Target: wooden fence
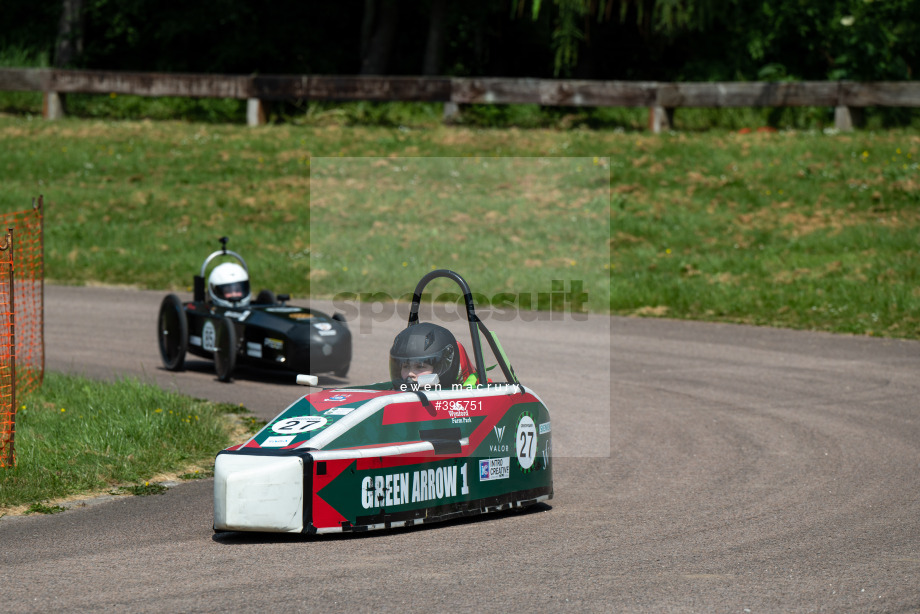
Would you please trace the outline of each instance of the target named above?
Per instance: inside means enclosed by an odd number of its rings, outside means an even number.
[[[899,107],[920,107],[920,82],[705,82],[681,83],[633,81],[546,80],[542,79],[303,75],[229,75],[0,68],[0,91],[41,91],[44,95],[43,114],[48,120],[63,116],[59,93],[75,93],[247,99],[247,124],[256,126],[265,122],[265,103],[278,100],[371,101],[416,101],[445,103],[445,114],[453,113],[462,104],[536,104],[548,106],[595,107],[645,107],[649,109],[649,129],[656,132],[673,127],[673,110],[686,107],[784,107],[801,106],[834,107],[836,127],[842,131],[852,130],[859,108],[880,106]]]

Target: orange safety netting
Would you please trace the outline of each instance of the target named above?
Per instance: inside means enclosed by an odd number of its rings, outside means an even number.
[[[10,467],[15,465],[14,446],[15,422],[15,334],[14,317],[11,299],[14,276],[12,259],[13,251],[9,249],[9,234],[0,241],[0,294],[0,467]]]
[[[24,395],[41,385],[44,372],[44,307],[43,200],[41,196],[30,210],[0,215],[0,235],[7,237],[1,242],[13,248],[0,251],[0,467],[12,466],[15,461],[13,448],[15,428],[15,399],[17,394]]]
[[[13,260],[15,280],[13,309],[15,309],[16,331],[17,394],[24,395],[41,385],[44,372],[44,260],[43,237],[43,200],[41,196],[31,209],[0,215],[0,235],[12,227]]]

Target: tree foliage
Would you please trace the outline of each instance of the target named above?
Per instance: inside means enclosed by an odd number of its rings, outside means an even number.
[[[37,57],[55,57],[64,7],[82,5],[80,53],[67,61],[71,67],[173,72],[358,74],[367,73],[654,80],[757,80],[808,79],[897,80],[914,78],[920,52],[920,0],[561,0],[343,0],[329,2],[226,0],[192,3],[169,0],[61,0],[37,4],[28,0],[0,0],[0,52],[23,48]]]

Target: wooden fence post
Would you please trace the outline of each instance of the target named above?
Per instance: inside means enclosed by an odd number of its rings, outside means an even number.
[[[657,106],[649,107],[649,130],[656,134],[673,129],[673,125],[674,109]]]
[[[65,115],[63,105],[61,101],[60,96],[57,92],[47,91],[43,93],[43,119],[52,120],[62,119]]]
[[[459,104],[454,102],[445,102],[443,108],[443,112],[442,119],[445,123],[449,123],[459,118],[460,113]]]
[[[265,104],[262,100],[255,98],[249,98],[247,101],[247,126],[258,126],[266,124],[266,113]]]
[[[835,109],[834,117],[836,129],[842,132],[848,132],[853,131],[855,127],[861,125],[863,118],[862,109],[858,107],[851,107],[843,105],[837,105]]]

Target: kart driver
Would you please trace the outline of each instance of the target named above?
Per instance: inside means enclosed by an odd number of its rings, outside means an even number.
[[[247,306],[250,302],[251,296],[248,273],[240,264],[229,262],[224,262],[213,269],[208,280],[208,289],[211,300],[215,305],[229,309]]]
[[[395,389],[405,384],[416,384],[419,376],[434,373],[438,375],[439,387],[449,389],[458,384],[465,386],[475,386],[477,381],[464,350],[450,331],[443,327],[430,323],[419,323],[408,327],[396,336],[390,352],[390,375]]]

